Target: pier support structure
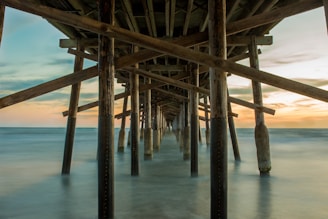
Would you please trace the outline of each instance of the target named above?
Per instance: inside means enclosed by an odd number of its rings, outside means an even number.
[[[153,150],[157,152],[160,150],[160,107],[156,102],[154,110],[154,122],[153,141]]]
[[[211,178],[211,219],[227,219],[227,72],[210,67],[209,70],[210,75],[211,121],[211,140],[210,144],[211,150],[211,156],[210,160],[211,168],[210,172]],[[222,59],[227,59],[226,26],[226,0],[208,0],[209,24],[209,49],[210,55],[215,55]]]
[[[144,139],[144,160],[151,160],[153,156],[153,143],[152,138],[153,140],[153,134],[151,124],[151,118],[152,120],[151,112],[151,90],[149,89],[144,92],[144,108],[145,120]],[[147,77],[143,80],[145,80],[145,84],[151,84],[151,79]]]
[[[230,113],[232,113],[232,109],[231,104],[228,100],[228,121],[230,134],[231,142],[232,144],[235,161],[241,161],[239,149],[237,136],[235,128],[233,115]],[[227,91],[228,92],[228,96],[229,96],[229,92]]]
[[[140,119],[139,108],[139,75],[131,71],[130,75],[130,79],[131,103],[131,127],[130,131],[131,135],[131,175],[134,176],[138,176],[139,174],[139,123]],[[138,47],[134,46],[134,52],[138,52]],[[137,69],[139,66],[137,63],[135,66]]]
[[[75,135],[76,123],[76,119],[77,115],[79,98],[80,94],[81,82],[72,85],[71,88],[71,94],[69,108],[68,112],[67,125],[65,141],[65,145],[63,159],[62,170],[62,174],[69,174],[70,172],[72,156],[74,140]],[[83,63],[84,59],[79,56],[75,56],[74,71],[75,73],[81,71],[83,68]],[[77,51],[83,52],[84,50],[83,45],[82,47],[79,40],[77,40]]]
[[[190,93],[190,137],[191,159],[191,176],[194,177],[198,176],[198,149],[199,127],[199,119],[198,110],[199,94],[195,90],[191,90]],[[199,65],[196,65],[190,64],[191,84],[196,85],[194,86],[199,86]]]
[[[98,57],[99,79],[99,99],[98,142],[98,217],[103,218],[110,219],[114,218],[114,81],[115,83],[114,76],[115,71],[114,60],[114,39],[103,36],[99,36],[99,53]],[[100,21],[114,25],[115,0],[99,0],[98,11],[99,9],[99,19]]]
[[[268,130],[265,124],[264,115],[263,111],[255,110],[255,119],[256,123],[255,130],[255,140],[257,151],[258,167],[261,175],[268,175],[271,169],[270,147],[269,140],[269,135]],[[251,43],[249,44],[250,62],[250,67],[254,68],[258,70],[259,68],[259,63],[257,45],[255,36],[251,36]],[[252,82],[253,94],[254,103],[263,106],[262,94],[261,83],[253,80]]]
[[[183,105],[184,109],[184,122],[183,139],[183,160],[189,160],[190,158],[190,116],[189,105],[190,105],[188,100],[185,100]],[[187,97],[189,95],[189,91],[185,91]]]
[[[205,141],[207,146],[211,145],[210,144],[210,127],[209,120],[210,120],[209,116],[208,103],[207,98],[209,97],[205,96],[204,97],[205,113]]]
[[[123,104],[122,114],[121,123],[121,127],[119,132],[118,147],[118,152],[124,152],[125,142],[125,133],[126,117],[125,113],[126,113],[128,97],[124,97]],[[127,86],[125,89],[125,92],[127,92]]]

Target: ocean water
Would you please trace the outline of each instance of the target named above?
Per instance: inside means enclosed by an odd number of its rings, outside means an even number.
[[[77,128],[70,176],[60,176],[65,136],[65,128],[0,128],[0,219],[33,219],[37,218],[58,219],[80,219],[97,218],[97,128]],[[236,129],[242,162],[234,162],[230,141],[228,155],[228,218],[237,219],[253,218],[260,219],[289,219],[328,218],[328,144],[328,129],[269,129],[270,137],[272,169],[270,177],[260,177],[258,173],[253,129]],[[115,218],[122,219],[140,218],[175,219],[197,219],[210,218],[210,204],[209,149],[204,142],[199,145],[199,177],[190,177],[190,161],[184,161],[173,133],[167,133],[162,140],[160,151],[155,153],[152,161],[143,161],[143,141],[140,141],[140,177],[130,177],[130,150],[127,146],[123,154],[115,153]],[[117,138],[115,138],[115,150],[117,143]],[[118,128],[114,136],[118,136]]]

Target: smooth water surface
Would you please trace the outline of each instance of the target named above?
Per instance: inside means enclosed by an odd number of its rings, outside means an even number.
[[[0,219],[33,219],[37,218],[58,219],[78,219],[97,218],[97,129],[89,128],[77,128],[71,172],[70,176],[61,176],[60,172],[64,147],[65,128],[0,128]],[[328,166],[328,129],[270,129],[270,137],[272,164],[271,177],[260,177],[257,168],[256,152],[252,129],[238,129],[237,131],[241,161],[235,163],[230,142],[228,156],[228,218],[236,219],[255,218],[261,219],[288,218],[302,219],[315,218],[328,218],[328,192],[327,188],[328,180],[327,172]],[[175,219],[193,219],[210,218],[210,187],[209,166],[210,154],[209,149],[204,143],[199,145],[199,177],[190,177],[190,162],[185,160],[173,133],[168,133],[162,140],[160,151],[155,153],[152,161],[143,161],[143,141],[140,142],[140,177],[130,177],[130,150],[127,146],[123,154],[115,153],[115,218],[122,219],[140,218]],[[115,152],[117,145],[117,139],[115,139]],[[117,128],[114,136],[118,136]]]

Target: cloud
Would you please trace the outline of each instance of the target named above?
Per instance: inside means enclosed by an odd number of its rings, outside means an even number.
[[[73,65],[74,63],[73,59],[68,59],[58,58],[56,59],[52,59],[51,61],[46,63],[48,65]]]

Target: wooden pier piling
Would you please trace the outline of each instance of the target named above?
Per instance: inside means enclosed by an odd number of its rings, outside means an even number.
[[[130,80],[131,102],[131,127],[130,131],[131,135],[131,175],[134,176],[138,176],[139,174],[139,123],[140,119],[139,112],[139,75],[131,71],[130,76]],[[137,52],[138,48],[139,47],[134,47],[134,52]],[[136,64],[136,68],[139,68],[138,64]]]
[[[70,172],[72,156],[74,140],[75,135],[76,123],[77,112],[79,100],[80,92],[81,82],[72,85],[71,88],[71,94],[68,114],[67,123],[65,142],[65,146],[64,151],[62,169],[62,174],[69,174]],[[83,58],[80,57],[75,55],[74,72],[78,72],[82,70],[83,68]],[[81,45],[79,40],[77,40],[77,50],[80,51],[84,51],[84,49]]]
[[[210,144],[211,148],[211,156],[210,160],[211,168],[210,172],[211,176],[211,219],[227,219],[227,102],[227,72],[218,69],[210,68],[210,87],[211,109],[211,140]],[[209,24],[209,49],[210,55],[215,55],[222,59],[226,59],[226,44],[226,0],[208,0]]]
[[[197,91],[191,90],[190,93],[190,140],[191,162],[191,176],[194,177],[198,176],[198,152],[199,130],[199,120],[198,109],[199,95]],[[190,64],[190,72],[191,76],[190,78],[191,84],[196,85],[194,86],[199,86],[199,66],[197,65]]]
[[[98,218],[114,218],[114,139],[114,74],[115,70],[114,61],[114,39],[104,36],[100,36],[99,45],[99,59],[98,63],[99,67],[99,101],[98,146]],[[99,20],[106,23],[114,24],[114,20],[115,0],[99,0],[99,4],[98,8],[99,12]]]
[[[154,119],[153,136],[153,149],[156,153],[157,152],[160,150],[160,127],[159,129],[160,121],[160,107],[156,102],[154,109]]]
[[[151,122],[152,117],[151,112],[151,91],[150,89],[144,92],[144,103],[145,121],[144,140],[144,160],[151,160],[153,156],[153,143],[152,138],[153,140],[153,134],[151,125],[152,121]],[[151,84],[151,79],[147,77],[145,77],[145,84]]]
[[[255,129],[255,140],[257,151],[258,167],[261,175],[266,175],[270,173],[271,167],[270,147],[268,130],[265,124],[264,113],[261,111],[255,110],[255,120],[256,124]],[[250,61],[250,66],[258,70],[259,68],[259,61],[258,57],[256,41],[255,40],[255,36],[251,36],[251,44],[249,45]],[[257,81],[252,81],[253,95],[254,103],[261,105],[263,105],[262,94],[261,84]]]
[[[124,152],[125,142],[125,131],[126,119],[126,115],[125,115],[127,107],[128,97],[124,97],[123,104],[122,114],[121,123],[121,127],[119,132],[118,145],[118,152]],[[127,92],[128,89],[126,87],[125,91]]]
[[[190,104],[188,100],[185,100],[184,103],[183,108],[184,106],[184,122],[183,139],[183,160],[190,160],[190,113],[189,108]],[[188,96],[189,91],[185,91],[186,96]]]

